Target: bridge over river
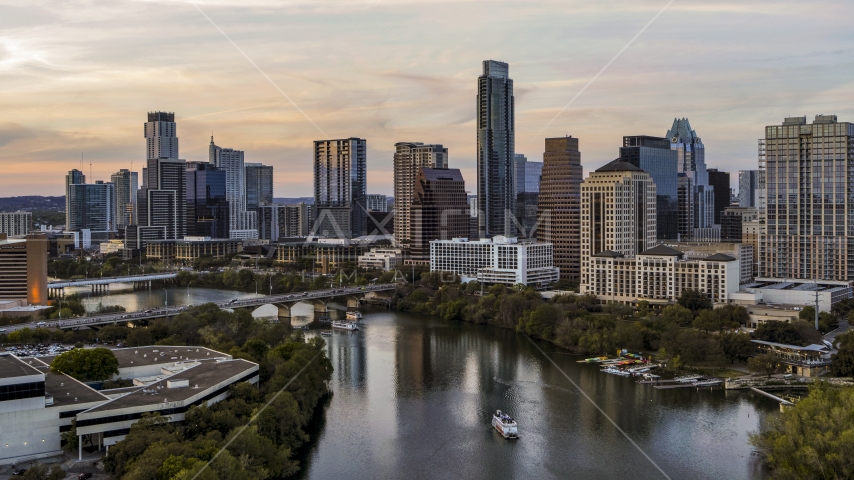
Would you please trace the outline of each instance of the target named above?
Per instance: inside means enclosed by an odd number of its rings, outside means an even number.
[[[133,283],[135,287],[146,285],[150,286],[152,281],[167,280],[171,280],[177,278],[177,273],[173,272],[165,272],[161,273],[106,277],[48,282],[49,298],[56,298],[64,295],[64,289],[68,287],[74,287],[91,286],[94,291],[100,291],[108,289],[109,284],[116,283]]]

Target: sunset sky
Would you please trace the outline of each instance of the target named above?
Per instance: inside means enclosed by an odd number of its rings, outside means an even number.
[[[688,117],[705,144],[707,165],[732,172],[756,167],[756,146],[765,125],[777,124],[790,115],[838,114],[840,121],[854,121],[854,1],[674,1],[561,115],[546,125],[669,1],[439,1],[417,0],[345,1],[320,0],[266,1],[55,1],[0,2],[0,196],[63,195],[64,173],[84,161],[87,181],[104,180],[121,167],[139,171],[145,160],[143,126],[148,110],[175,111],[182,159],[206,161],[211,132],[220,146],[244,150],[246,161],[274,165],[276,197],[312,196],[312,140],[360,136],[368,143],[368,193],[392,193],[392,146],[401,140],[443,144],[449,148],[450,166],[462,169],[469,190],[475,191],[475,84],[484,58],[506,61],[515,84],[517,152],[541,162],[544,136],[578,136],[585,173],[617,157],[622,135],[664,135],[675,117]],[[205,17],[205,13],[259,67],[263,74]]]

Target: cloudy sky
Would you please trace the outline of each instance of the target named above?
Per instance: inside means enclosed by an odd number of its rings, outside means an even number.
[[[143,126],[148,110],[175,111],[182,159],[205,160],[211,132],[220,146],[245,150],[247,161],[274,164],[276,197],[312,196],[311,141],[319,138],[363,137],[368,141],[369,193],[391,193],[392,149],[397,141],[441,143],[449,148],[451,166],[461,168],[471,191],[475,186],[475,94],[482,59],[507,61],[516,87],[516,151],[541,161],[544,136],[579,136],[585,173],[616,157],[622,135],[664,135],[675,117],[687,117],[705,144],[707,165],[734,172],[756,166],[756,143],[765,127],[791,115],[837,114],[842,121],[854,121],[854,1],[675,0],[563,111],[565,105],[667,5],[669,0],[579,1],[282,0],[126,1],[106,0],[0,1],[0,196],[63,194],[64,173],[84,161],[87,180],[107,179],[118,168],[140,169],[145,159]]]

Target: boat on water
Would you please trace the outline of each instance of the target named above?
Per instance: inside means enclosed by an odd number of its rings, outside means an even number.
[[[585,359],[584,362],[589,363],[595,363],[602,362],[608,360],[608,357],[602,356],[598,357],[593,357]]]
[[[623,376],[627,376],[632,374],[631,373],[627,371],[621,370],[617,368],[612,367],[608,367],[600,371],[607,373]]]
[[[324,330],[320,332],[321,336],[330,336],[332,335],[332,331],[330,330]]]
[[[351,322],[343,321],[332,321],[331,323],[333,328],[337,328],[347,330],[359,330],[355,323]]]
[[[518,438],[517,423],[512,417],[504,413],[500,410],[496,410],[496,411],[492,418],[492,426],[505,438],[510,439],[514,439]]]
[[[660,376],[655,374],[649,373],[644,373],[643,376],[644,379],[649,380],[656,380],[660,378]]]
[[[362,316],[361,312],[357,311],[347,311],[345,315],[347,320],[352,320],[357,321],[362,319]]]
[[[692,383],[702,379],[702,376],[696,375],[684,375],[686,376],[676,377],[672,380],[682,383]]]
[[[710,387],[718,385],[723,383],[723,381],[719,379],[708,379],[710,380],[705,380],[697,381],[693,383],[693,386],[698,387]]]

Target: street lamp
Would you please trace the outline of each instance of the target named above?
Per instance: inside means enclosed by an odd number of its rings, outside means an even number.
[[[168,292],[166,288],[163,288],[163,289],[165,293],[165,298],[164,305],[167,306],[168,306]]]
[[[272,275],[268,278],[270,278],[270,296],[272,296],[272,283],[273,277]]]
[[[256,291],[255,294],[257,298],[258,295],[258,282],[259,281],[255,280]]]

